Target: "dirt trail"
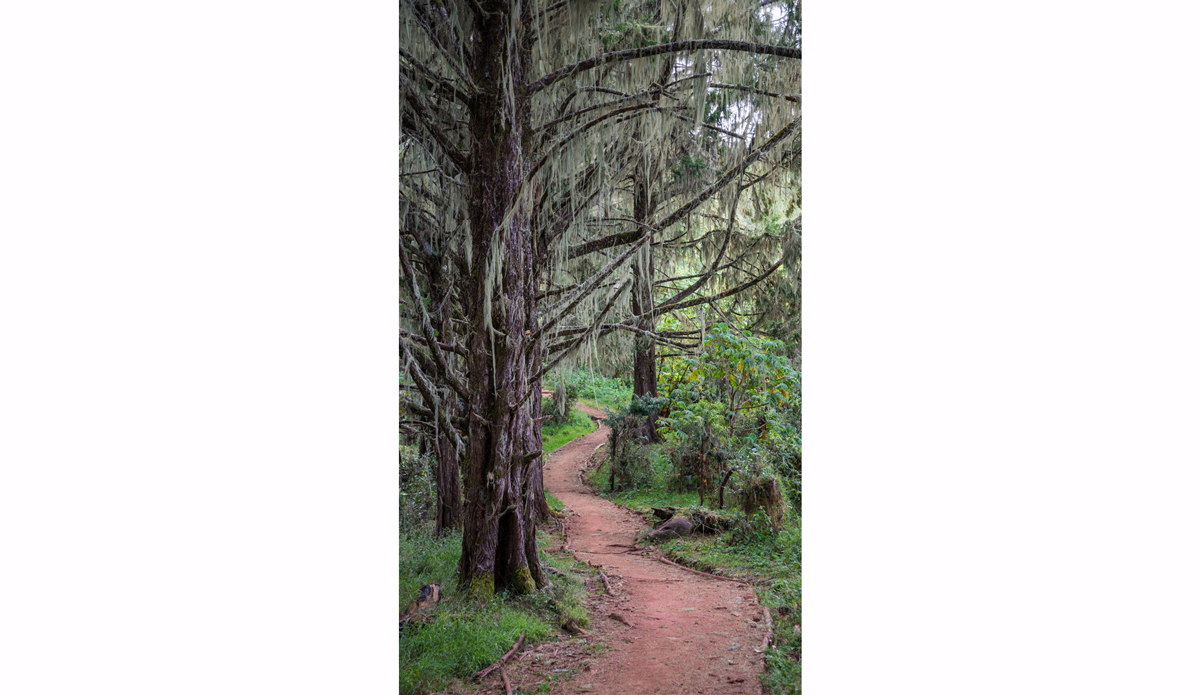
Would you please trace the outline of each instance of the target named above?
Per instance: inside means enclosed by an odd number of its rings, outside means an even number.
[[[594,494],[582,484],[578,473],[600,444],[606,441],[609,429],[601,425],[598,431],[578,438],[552,453],[545,467],[545,487],[573,512],[566,524],[569,547],[580,559],[603,566],[616,597],[603,595],[591,601],[593,635],[608,643],[610,650],[591,661],[589,669],[554,688],[553,693],[673,694],[682,693],[758,693],[763,658],[753,650],[761,644],[764,633],[761,611],[752,588],[746,584],[700,576],[658,561],[657,556],[633,551],[638,531],[647,526],[640,517]],[[609,617],[615,612],[632,624],[632,628]],[[602,417],[601,413],[585,406],[577,406],[590,415]]]

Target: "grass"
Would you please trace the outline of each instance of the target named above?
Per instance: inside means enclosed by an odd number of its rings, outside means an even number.
[[[699,500],[698,493],[689,491],[679,492],[666,490],[666,479],[672,474],[670,462],[661,451],[662,445],[654,444],[644,447],[648,454],[652,471],[651,481],[647,485],[637,489],[608,492],[609,463],[606,458],[600,466],[587,474],[589,484],[595,489],[602,492],[606,498],[623,505],[647,510],[651,507],[662,507],[666,506],[681,507],[698,506]]]
[[[426,527],[399,536],[400,602],[403,608],[418,596],[421,585],[436,583],[442,587],[444,597],[430,623],[411,625],[401,634],[399,688],[400,695],[432,692],[469,676],[500,658],[523,632],[529,644],[552,638],[569,618],[585,628],[590,622],[583,603],[587,590],[579,576],[594,574],[594,569],[576,562],[572,557],[549,551],[562,541],[545,526],[537,535],[542,567],[553,567],[563,574],[547,573],[548,587],[526,596],[510,596],[503,592],[484,605],[467,601],[457,585],[457,565],[461,551],[461,531],[436,539]],[[543,427],[544,447],[548,451],[596,428],[589,416],[574,410],[572,419],[563,425]],[[547,492],[547,502],[555,512],[564,509],[562,501]]]
[[[542,432],[543,438],[543,451],[547,453],[567,443],[577,437],[595,431],[596,425],[588,415],[574,408],[570,413],[570,417],[566,422],[559,424],[553,424],[548,421],[543,424]]]
[[[544,382],[546,388],[553,389],[559,378],[565,378],[568,383],[576,384],[579,388],[579,402],[599,410],[615,411],[629,405],[632,394],[632,386],[619,379],[605,377],[583,368],[579,368],[564,375],[548,375]]]
[[[548,573],[549,586],[532,594],[512,597],[503,591],[485,604],[468,601],[457,585],[456,567],[461,549],[461,533],[452,533],[441,539],[432,538],[427,530],[400,536],[400,602],[404,608],[418,595],[420,586],[431,583],[441,584],[444,597],[429,623],[410,625],[401,635],[399,653],[399,693],[419,694],[438,690],[457,680],[462,680],[495,661],[513,645],[521,633],[525,633],[527,642],[532,644],[552,638],[566,620],[572,619],[582,627],[590,623],[583,603],[587,590],[579,576],[594,573],[593,569],[575,562],[569,555],[556,554],[548,550],[562,541],[548,531],[537,534],[542,567],[554,567],[566,576]]]
[[[794,515],[787,518],[779,529],[773,529],[762,519],[748,520],[742,532],[730,532],[717,536],[695,536],[667,541],[659,547],[668,558],[699,570],[744,578],[754,582],[760,603],[772,609],[775,644],[765,653],[769,667],[763,678],[764,692],[770,695],[800,695],[801,664],[792,657],[801,655],[801,634],[796,631],[801,619],[801,519]],[[698,494],[694,492],[674,492],[664,489],[670,466],[658,445],[650,445],[648,453],[653,473],[651,481],[640,489],[608,492],[608,461],[604,462],[587,476],[589,485],[609,499],[649,515],[651,507],[673,506],[679,508],[699,506]],[[726,512],[740,517],[740,512],[733,512],[727,497]]]

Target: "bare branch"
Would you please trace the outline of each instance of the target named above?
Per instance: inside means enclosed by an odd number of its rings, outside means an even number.
[[[756,94],[778,98],[782,98],[796,103],[800,103],[800,97],[795,95],[776,93],[747,86],[722,83],[710,83],[706,86],[710,88],[737,90],[751,92]]]
[[[713,49],[755,53],[801,59],[801,48],[728,40],[688,40],[612,52],[584,60],[552,72],[527,85],[528,93],[533,94],[565,78],[610,62],[634,59],[674,52]]]
[[[426,343],[443,380],[465,401],[469,401],[467,391],[455,376],[445,359],[442,350],[434,348],[438,343],[434,334],[429,316],[422,301],[417,284],[417,279],[404,248],[404,244],[399,244],[399,256],[403,267],[410,280],[410,289],[417,305],[420,309],[421,327]]]
[[[647,231],[641,241],[632,245],[582,284],[573,294],[550,307],[543,315],[551,317],[539,327],[528,342],[530,346],[536,344],[537,338],[555,325],[565,316],[584,298],[596,290],[598,285],[637,250],[653,237],[653,231]]]
[[[766,270],[763,274],[725,291],[712,296],[701,297],[673,304],[663,304],[652,310],[655,316],[667,312],[687,308],[701,304],[710,303],[739,293],[760,282],[771,274],[783,264],[783,260],[781,259]]]
[[[632,283],[632,279],[626,279],[611,295],[591,326],[551,361],[541,369],[529,383],[539,383],[542,377],[547,373],[569,354],[583,343],[589,335],[593,334],[601,325],[604,318],[622,292]]]

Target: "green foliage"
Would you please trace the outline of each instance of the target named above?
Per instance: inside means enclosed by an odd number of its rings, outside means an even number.
[[[399,448],[399,510],[401,530],[418,528],[433,518],[436,504],[436,482],[433,476],[434,461],[431,457],[419,455],[416,447],[402,444]]]
[[[775,477],[794,510],[800,507],[800,375],[782,354],[782,343],[745,334],[718,323],[705,338],[702,352],[697,358],[672,358],[660,373],[660,391],[670,394],[659,424],[677,473],[671,484],[678,489],[697,489],[704,495],[718,488],[721,480],[727,480],[727,472],[737,476],[732,481],[734,490],[744,490],[752,481]]]
[[[778,341],[743,334],[719,323],[706,335],[701,355],[696,358],[672,358],[660,373],[660,392],[668,393],[672,415],[677,408],[686,410],[703,402],[717,404],[731,436],[744,437],[756,431],[760,434],[784,424],[798,425],[801,405],[800,375],[781,353],[783,345]]]
[[[580,388],[578,384],[564,381],[559,381],[555,386],[553,396],[549,398],[542,397],[542,414],[550,417],[549,423],[562,424],[568,421],[579,398]]]
[[[650,481],[644,485],[636,488],[604,493],[605,497],[615,502],[636,508],[642,508],[670,506],[682,508],[698,505],[698,496],[693,492],[672,490],[667,488],[667,482],[674,472],[670,461],[663,452],[663,444],[653,444],[640,447],[640,451],[645,455],[649,462],[652,477]],[[590,472],[586,477],[589,485],[595,490],[607,490],[610,471],[610,464],[606,459],[600,466]]]
[[[718,484],[716,477],[724,470],[728,455],[724,442],[726,431],[723,408],[720,404],[702,399],[694,402],[678,401],[671,409],[671,417],[660,419],[660,430],[666,433],[667,453],[674,466],[675,474],[669,483],[670,488],[685,490],[699,490],[702,503],[706,493],[715,489]]]
[[[630,490],[649,485],[655,478],[649,457],[637,443],[649,439],[649,419],[657,414],[665,403],[665,399],[648,396],[631,396],[630,402],[624,407],[609,412],[605,422],[610,428],[609,440],[610,490]]]
[[[685,153],[681,158],[670,170],[671,175],[675,181],[685,180],[702,179],[708,167],[708,163],[699,155],[693,156]]]
[[[618,378],[609,378],[581,367],[569,372],[547,375],[543,382],[545,387],[554,388],[559,382],[578,387],[578,398],[591,406],[603,409],[617,410],[628,404],[632,394],[632,385]]]
[[[542,428],[543,442],[543,451],[548,453],[578,437],[590,433],[596,429],[596,425],[588,415],[577,409],[571,409],[569,413],[569,418],[560,424],[555,424],[549,421],[543,424]]]

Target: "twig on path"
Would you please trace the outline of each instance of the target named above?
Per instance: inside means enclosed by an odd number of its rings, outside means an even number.
[[[611,596],[616,596],[612,589],[608,578],[602,570],[599,575],[605,587],[605,592]]]
[[[760,650],[764,652],[766,650],[773,638],[772,631],[772,621],[769,607],[763,607],[764,613],[766,633]]]
[[[594,568],[599,569],[603,569],[603,565],[598,563],[592,563],[591,561],[580,558],[577,554],[577,551],[571,551],[573,557],[576,561]]]
[[[501,667],[518,649],[522,643],[525,637],[525,633],[521,633],[518,639],[511,649],[501,659],[472,676],[473,680],[481,680],[495,670]]]
[[[627,619],[623,616],[615,612],[610,613],[608,617],[624,624],[629,627],[634,627],[632,623]]]
[[[753,587],[753,584],[739,579],[729,577],[725,577],[704,572],[690,568],[660,557],[658,559],[662,562],[699,575],[743,584]]]
[[[500,673],[505,687],[506,695],[512,695],[512,688],[511,683],[508,677],[506,672],[502,666],[500,669]]]

